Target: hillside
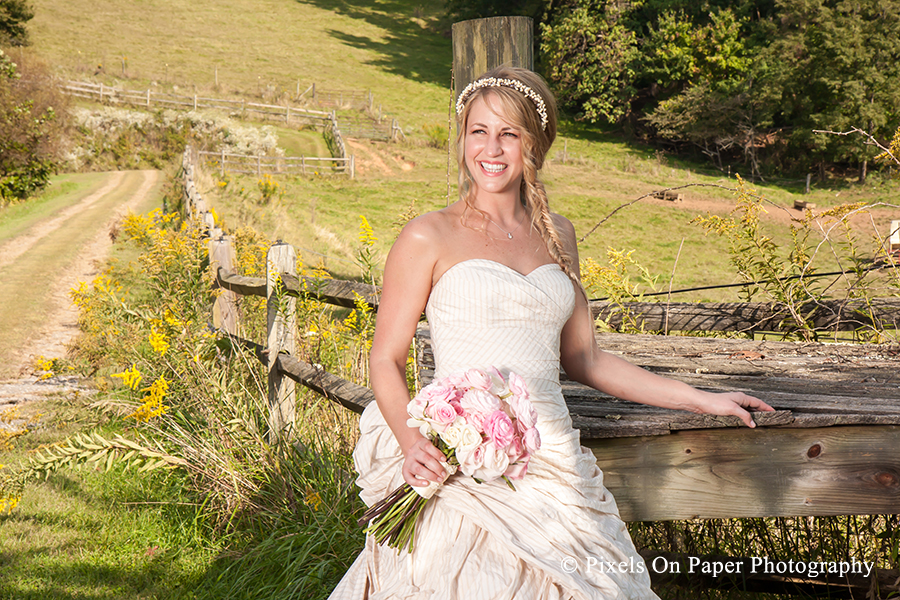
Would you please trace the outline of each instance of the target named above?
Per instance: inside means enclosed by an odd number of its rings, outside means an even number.
[[[430,147],[422,126],[446,127],[449,96],[451,48],[440,6],[424,7],[413,2],[249,0],[178,2],[174,0],[148,0],[138,3],[115,0],[35,0],[36,16],[31,26],[36,49],[66,77],[97,80],[134,89],[152,88],[281,101],[314,83],[325,89],[370,89],[386,117],[398,119],[406,134],[407,142],[391,144],[356,141],[348,145],[357,158],[359,177],[353,181],[284,177],[277,203],[263,207],[254,199],[255,178],[234,176],[230,184],[210,178],[206,192],[231,228],[250,223],[274,238],[281,237],[311,251],[303,257],[311,264],[333,256],[326,264],[339,275],[354,276],[351,258],[360,214],[371,220],[385,252],[396,233],[395,221],[411,209],[419,213],[443,206],[455,193],[455,165],[448,179],[447,152]],[[627,143],[621,136],[599,132],[565,120],[545,175],[553,208],[572,219],[578,232],[585,233],[617,207],[656,189],[693,184],[735,186],[733,175],[671,157],[652,148]],[[667,283],[683,238],[674,288],[734,281],[724,242],[706,236],[689,220],[708,211],[725,214],[734,206],[733,194],[723,188],[687,188],[682,204],[648,199],[622,210],[580,245],[581,256],[603,260],[607,247],[636,250],[634,257]],[[802,213],[789,208],[803,191],[803,179],[784,179],[753,186],[773,204],[764,216],[766,232],[782,245],[789,240],[788,224]],[[897,187],[873,175],[868,186],[860,188],[837,179],[825,182],[803,198],[825,207],[848,201],[893,200]],[[732,292],[708,292],[683,299],[734,299]],[[897,209],[874,212],[874,222],[882,230]],[[859,219],[867,237],[873,231],[867,218]]]

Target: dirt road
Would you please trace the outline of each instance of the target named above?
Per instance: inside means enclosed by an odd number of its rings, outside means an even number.
[[[19,227],[19,231],[0,240],[0,380],[19,386],[27,382],[35,358],[39,356],[50,358],[63,356],[77,333],[77,312],[67,292],[81,281],[89,281],[98,274],[112,247],[111,229],[128,211],[143,212],[161,205],[162,176],[160,172],[149,170],[72,176],[74,192],[62,196],[50,210],[35,211],[24,219],[33,221]],[[0,386],[0,405],[11,401]]]

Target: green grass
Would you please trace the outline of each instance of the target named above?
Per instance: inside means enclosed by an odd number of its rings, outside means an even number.
[[[415,201],[419,213],[446,205],[447,151],[428,147],[423,125],[446,125],[452,52],[441,7],[400,0],[199,1],[186,4],[175,0],[145,0],[137,4],[111,0],[36,0],[32,30],[36,49],[68,76],[95,79],[131,87],[179,88],[181,92],[210,91],[225,95],[256,95],[273,99],[293,94],[314,82],[321,88],[371,90],[387,116],[398,118],[409,141],[393,144],[360,142],[367,149],[351,148],[357,162],[357,182],[280,178],[285,193],[277,206],[263,207],[208,190],[214,207],[232,227],[245,222],[309,251],[310,263],[322,254],[333,258],[326,264],[340,275],[353,275],[353,268],[345,262],[353,252],[359,213],[369,217],[386,251],[394,236],[391,223]],[[704,163],[662,155],[654,148],[625,142],[620,135],[564,119],[545,176],[553,208],[574,221],[577,232],[585,233],[617,206],[657,189],[695,183],[735,187],[735,178]],[[730,283],[734,278],[721,240],[704,237],[700,229],[687,223],[708,210],[724,215],[735,205],[733,195],[724,189],[690,188],[682,192],[703,206],[692,210],[646,201],[621,211],[579,246],[581,255],[602,259],[608,247],[635,250],[635,258],[668,283],[682,237],[686,241],[675,272],[674,287]],[[777,206],[790,207],[798,196],[824,207],[847,201],[894,201],[899,186],[873,175],[869,186],[856,186],[839,177],[815,186],[807,197],[802,174],[757,185],[757,190]],[[323,152],[316,134],[276,127],[281,146],[291,155]],[[789,240],[788,219],[770,216],[772,236],[781,244]],[[689,300],[735,300],[733,292],[720,291],[679,298]],[[255,178],[235,177],[231,192],[255,193]],[[875,211],[875,223],[883,229],[897,209]],[[450,178],[455,187],[455,159]]]
[[[216,76],[222,93],[273,95],[301,91],[313,83],[325,89],[372,90],[387,116],[401,116],[403,126],[417,126],[446,114],[447,90],[450,80],[451,47],[449,38],[434,30],[443,7],[411,1],[361,2],[270,0],[201,0],[189,3],[172,0],[146,0],[139,2],[72,0],[37,0],[34,4],[36,15],[29,27],[36,49],[69,77],[96,78],[110,84],[119,83],[133,88],[177,86],[181,92],[216,89]]]
[[[19,504],[12,514],[0,517],[0,598],[6,600],[141,599],[178,597],[192,589],[194,581],[202,577],[221,548],[224,540],[213,541],[201,510],[185,489],[185,478],[177,472],[123,473],[119,466],[107,473],[85,467],[77,471],[66,468],[43,482],[28,486]],[[23,464],[30,451],[97,424],[97,413],[86,409],[84,399],[61,397],[28,404],[22,409],[23,414],[38,412],[44,414],[37,429],[21,438],[12,450],[0,451],[0,461],[9,465]]]

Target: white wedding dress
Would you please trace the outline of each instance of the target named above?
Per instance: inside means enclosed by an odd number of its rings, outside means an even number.
[[[366,546],[332,594],[331,600],[379,600],[398,599],[462,600],[653,599],[647,567],[638,556],[591,452],[581,447],[558,383],[560,331],[573,311],[575,289],[570,280],[556,264],[544,265],[525,275],[492,260],[470,259],[449,268],[433,288],[426,311],[431,331],[437,378],[467,368],[496,366],[502,373],[516,372],[528,383],[543,444],[533,458],[526,475],[512,490],[502,480],[482,485],[463,475],[454,476],[431,498],[417,525],[414,553],[410,554],[379,545],[368,535]],[[361,435],[354,457],[362,499],[370,507],[403,483],[401,451],[375,403],[370,404],[360,419]]]

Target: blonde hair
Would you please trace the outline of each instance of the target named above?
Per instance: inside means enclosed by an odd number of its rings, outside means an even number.
[[[465,144],[467,119],[474,100],[479,97],[498,102],[504,119],[520,131],[523,159],[523,177],[520,197],[524,206],[531,215],[532,225],[537,229],[545,243],[551,257],[579,288],[583,289],[577,277],[572,256],[565,250],[551,216],[546,191],[537,175],[557,134],[557,119],[555,99],[543,79],[534,72],[521,68],[500,66],[482,75],[476,81],[489,78],[517,80],[538,94],[543,100],[546,116],[539,113],[534,101],[517,89],[503,85],[479,87],[469,94],[457,118],[457,149],[460,197],[465,203],[467,208],[483,214],[474,204],[475,191],[473,178],[465,160]],[[546,128],[542,122],[542,117],[546,119]]]

